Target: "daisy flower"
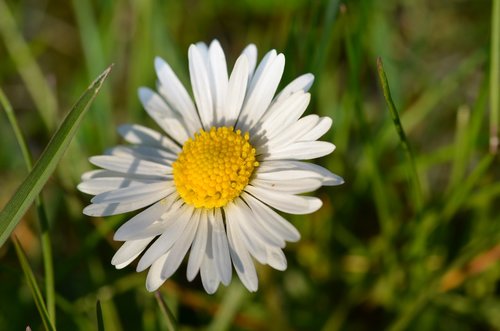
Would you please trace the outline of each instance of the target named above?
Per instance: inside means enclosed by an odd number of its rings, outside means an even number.
[[[232,265],[248,291],[257,291],[258,279],[253,259],[279,270],[286,270],[287,263],[283,250],[285,243],[299,240],[300,235],[296,228],[274,210],[292,214],[311,214],[323,205],[319,198],[299,194],[313,191],[324,185],[340,185],[344,180],[323,167],[302,161],[330,154],[336,148],[331,142],[316,141],[331,128],[332,119],[312,114],[302,117],[310,100],[309,90],[314,80],[313,74],[305,74],[295,79],[275,96],[284,69],[285,57],[274,50],[269,51],[257,66],[257,48],[252,44],[246,47],[238,58],[232,71],[228,74],[225,55],[218,41],[214,40],[209,46],[203,43],[190,46],[188,52],[190,77],[194,101],[165,60],[157,57],[154,63],[158,79],[156,92],[148,88],[139,88],[138,95],[146,111],[162,129],[163,133],[136,124],[120,126],[118,130],[123,139],[130,144],[109,149],[105,155],[91,157],[89,162],[101,168],[84,174],[78,189],[94,196],[83,212],[90,216],[108,216],[146,208],[122,225],[113,236],[116,241],[125,241],[110,262],[117,268],[123,268],[140,256],[137,266],[138,273],[149,268],[146,283],[147,290],[155,291],[177,270],[188,252],[187,279],[191,282],[199,272],[204,289],[212,295],[221,283],[227,286],[232,279]]]

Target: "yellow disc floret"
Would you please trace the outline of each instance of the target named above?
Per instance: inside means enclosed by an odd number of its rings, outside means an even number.
[[[242,134],[240,130],[235,130],[231,127],[213,127],[208,131],[201,129],[199,133],[196,133],[194,139],[189,139],[184,143],[182,151],[173,165],[173,171],[175,186],[182,199],[187,203],[197,208],[209,208],[222,207],[238,196],[248,183],[255,167],[259,165],[255,157],[255,148],[249,143],[249,133]]]

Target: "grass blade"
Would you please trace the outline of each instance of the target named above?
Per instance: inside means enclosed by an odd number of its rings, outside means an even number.
[[[409,168],[410,168],[414,192],[414,196],[418,210],[420,210],[422,203],[422,194],[420,182],[411,149],[404,130],[401,123],[397,109],[394,104],[391,95],[387,78],[383,66],[380,56],[377,60],[377,68],[379,77],[383,91],[384,96],[392,118],[393,122],[406,155]]]
[[[4,109],[10,124],[13,129],[16,140],[19,145],[25,164],[30,172],[32,165],[32,160],[31,155],[27,147],[27,145],[21,131],[17,121],[11,104],[4,93],[0,87],[0,104]]]
[[[317,45],[319,45],[316,49],[313,62],[314,66],[312,70],[316,77],[316,80],[318,80],[320,75],[323,71],[324,66],[327,56],[330,44],[332,39],[331,36],[333,32],[333,27],[336,21],[336,20],[340,5],[340,0],[330,0],[328,3],[324,13],[324,20],[322,28],[322,34]]]
[[[102,309],[101,307],[100,300],[97,300],[96,307],[97,325],[97,330],[99,331],[103,331],[105,330],[104,325]]]
[[[14,238],[13,242],[16,250],[17,255],[28,284],[31,291],[37,308],[39,312],[46,330],[51,331],[55,331],[55,326],[51,322],[44,301],[32,270],[30,266],[27,258],[25,253],[22,248],[17,238]]]
[[[84,115],[90,104],[97,94],[102,84],[109,74],[111,67],[108,67],[91,85],[69,112],[56,132],[32,170],[4,208],[0,213],[0,247],[3,245],[28,208],[38,195],[46,182],[55,169],[58,162],[74,136]]]
[[[235,282],[229,287],[219,308],[216,315],[215,315],[207,329],[207,331],[219,331],[226,330],[230,329],[231,325],[236,314],[240,308],[248,294],[245,288],[239,283]]]
[[[40,227],[40,237],[42,245],[42,252],[44,264],[45,280],[45,290],[47,298],[47,307],[50,319],[53,324],[55,324],[55,293],[53,265],[51,241],[49,231],[49,227],[44,205],[41,197],[39,195],[36,200],[37,211]],[[32,158],[15,116],[11,105],[0,87],[0,103],[5,110],[10,124],[14,132],[18,144],[21,150],[28,172],[32,171]]]
[[[496,155],[499,143],[498,129],[500,106],[500,27],[500,0],[493,0],[492,5],[493,6],[492,11],[491,41],[490,68],[490,140],[490,152]]]
[[[57,107],[57,101],[54,93],[47,82],[40,68],[34,58],[25,40],[17,28],[16,23],[12,14],[6,3],[2,0],[0,0],[0,32],[7,50],[16,66],[40,114],[41,118],[49,132],[55,127],[55,123]]]
[[[163,298],[163,297],[160,292],[161,291],[155,291],[155,297],[165,318],[167,324],[167,328],[169,331],[173,331],[178,330],[176,320],[173,314],[170,310]]]

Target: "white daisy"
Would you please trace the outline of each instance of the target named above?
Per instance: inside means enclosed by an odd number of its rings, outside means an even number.
[[[257,50],[254,45],[247,46],[237,60],[229,76],[227,70],[225,55],[218,41],[214,40],[209,46],[201,43],[189,46],[189,70],[195,104],[168,64],[160,58],[155,59],[158,93],[148,88],[139,88],[139,98],[148,113],[167,135],[139,125],[123,125],[117,130],[130,145],[111,148],[105,155],[91,157],[90,162],[103,169],[85,172],[78,187],[81,191],[95,196],[83,212],[91,216],[109,216],[148,207],[122,225],[115,233],[114,240],[125,242],[113,257],[112,264],[119,268],[125,267],[142,254],[137,265],[138,272],[149,268],[146,284],[148,291],[155,291],[177,270],[188,251],[187,278],[191,282],[199,272],[205,291],[213,294],[220,284],[229,285],[232,275],[232,264],[242,282],[249,291],[257,291],[258,281],[253,258],[278,270],[286,270],[287,262],[282,250],[286,241],[297,241],[301,236],[296,229],[273,209],[292,214],[307,214],[317,211],[323,204],[319,198],[299,194],[313,191],[324,185],[340,185],[344,180],[323,167],[301,161],[330,154],[336,148],[331,142],[317,141],[331,126],[332,119],[315,115],[302,116],[310,100],[308,91],[314,80],[313,74],[305,74],[294,80],[275,96],[284,69],[285,57],[274,50],[267,53],[256,68]]]

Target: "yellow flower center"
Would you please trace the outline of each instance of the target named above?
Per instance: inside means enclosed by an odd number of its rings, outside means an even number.
[[[249,142],[249,133],[242,134],[240,130],[235,130],[231,127],[212,127],[208,132],[201,129],[199,133],[196,133],[194,139],[189,139],[184,143],[182,151],[173,165],[173,171],[175,186],[182,199],[187,203],[197,208],[209,208],[222,207],[238,196],[248,183],[255,167],[259,165],[255,158],[255,150]]]

